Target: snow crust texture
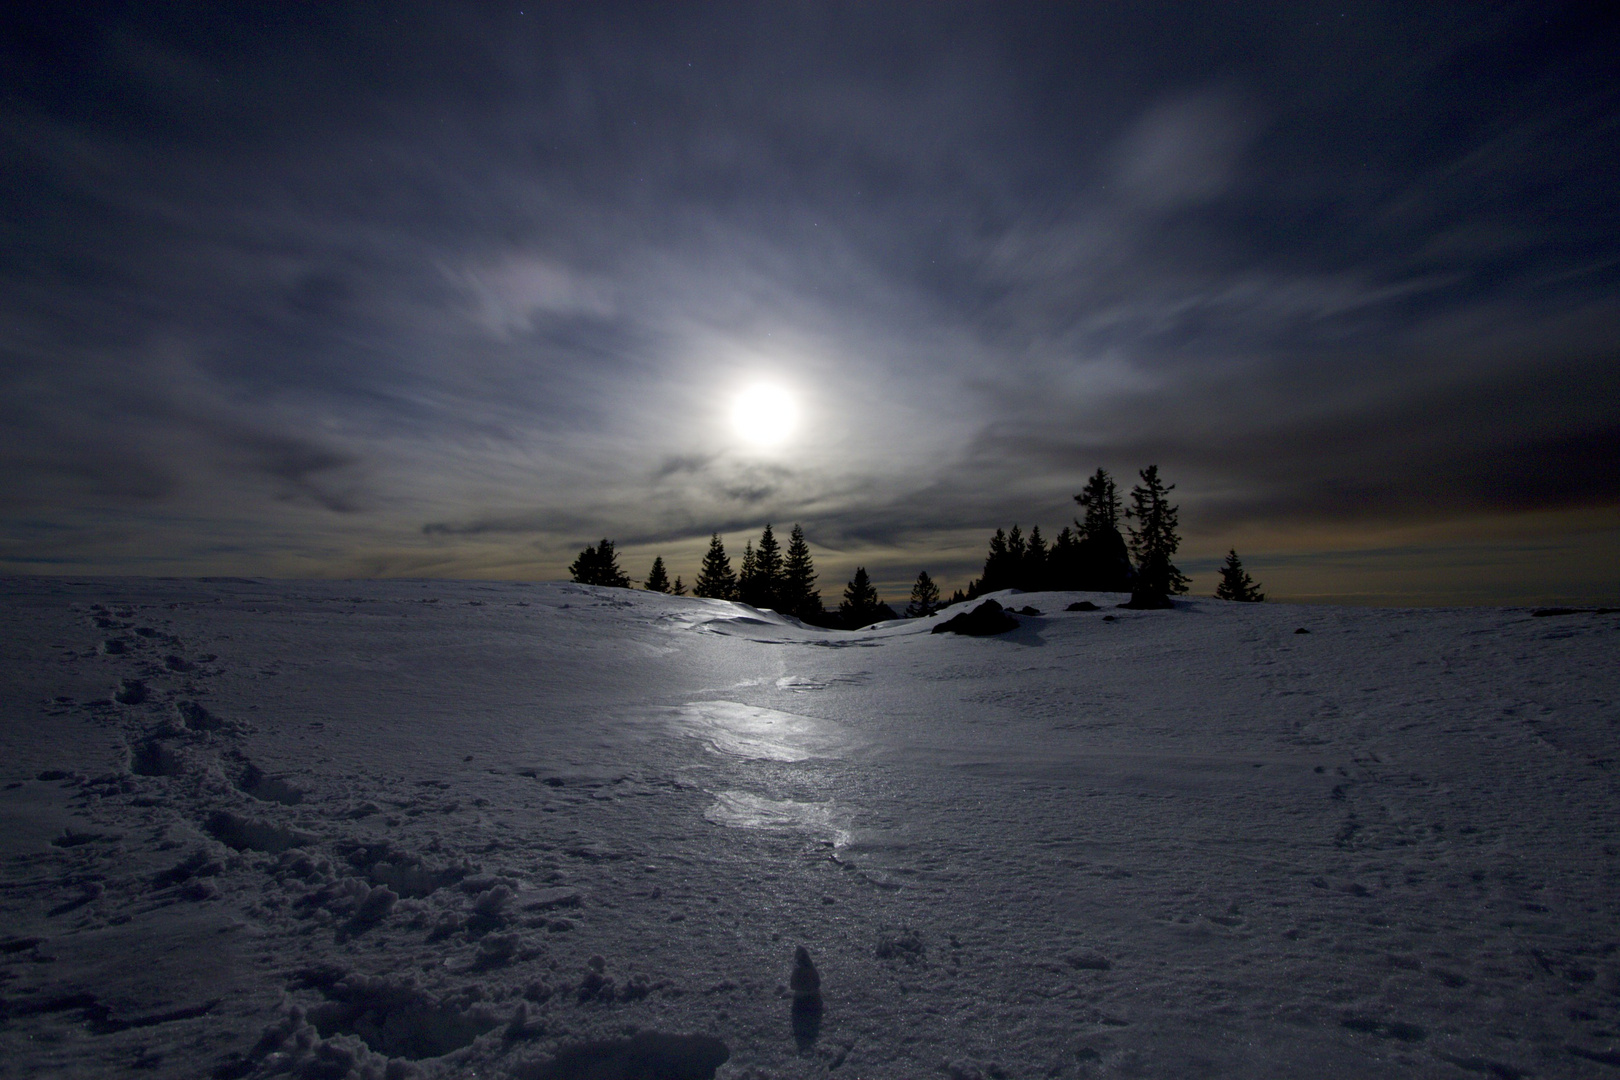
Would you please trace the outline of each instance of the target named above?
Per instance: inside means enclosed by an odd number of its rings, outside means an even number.
[[[1348,609],[1178,601],[1170,611],[1123,611],[1105,594],[997,594],[1019,625],[989,638],[929,632],[969,606],[846,634],[734,604],[571,585],[35,579],[0,581],[4,687],[0,708],[0,1075],[39,1077],[516,1077],[536,1080],[824,1077],[1620,1077],[1620,614],[1586,611]]]

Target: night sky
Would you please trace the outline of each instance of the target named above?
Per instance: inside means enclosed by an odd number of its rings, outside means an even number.
[[[1128,486],[1148,463],[1175,484],[1194,594],[1212,592],[1215,566],[1232,546],[1273,597],[1409,603],[1507,603],[1615,597],[1620,585],[1620,28],[1590,4],[773,4],[11,4],[0,18],[0,569],[3,573],[556,578],[584,543],[612,536],[634,578],[659,554],[690,583],[712,530],[737,554],[767,521],[805,526],[831,603],[858,562],[900,599],[920,568],[952,589],[977,572],[990,531],[1017,522],[1052,535],[1078,511],[1071,498],[1099,465]],[[769,446],[746,439],[731,417],[738,393],[763,382],[791,396],[798,424]]]

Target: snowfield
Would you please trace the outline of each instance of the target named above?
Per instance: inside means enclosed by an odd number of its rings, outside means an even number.
[[[564,584],[13,579],[3,582],[4,713],[0,726],[0,1074],[9,1076],[705,1078],[1371,1077],[1620,1077],[1620,615],[1583,612],[1539,619],[1523,609],[1389,610],[1180,601],[1173,611],[1118,611],[1115,595],[1046,593],[999,598],[1042,610],[999,638],[932,635],[930,618],[851,633],[821,630],[735,604]],[[819,1010],[793,957],[802,945],[820,977]]]

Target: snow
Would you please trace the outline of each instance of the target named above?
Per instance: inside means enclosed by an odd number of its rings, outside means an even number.
[[[5,688],[0,753],[0,1073],[23,1076],[1011,1077],[1208,1076],[1620,1076],[1620,615],[1582,612],[1540,619],[1521,609],[1388,610],[1180,601],[1172,611],[1121,611],[1106,594],[997,595],[1003,605],[1043,610],[997,638],[930,634],[942,615],[845,634],[723,602],[561,584],[15,579],[3,582]],[[802,995],[801,945],[819,977],[819,1008]]]

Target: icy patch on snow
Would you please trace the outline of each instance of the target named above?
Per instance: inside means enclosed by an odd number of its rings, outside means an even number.
[[[718,753],[749,759],[795,762],[826,755],[844,744],[829,722],[802,715],[721,700],[689,703],[674,709],[676,727],[683,733],[702,740]]]
[[[715,803],[704,813],[705,820],[728,827],[775,830],[801,830],[831,837],[835,845],[841,847],[849,841],[850,833],[838,827],[833,809],[830,804],[768,799],[762,796],[740,791],[724,791],[717,794]]]

